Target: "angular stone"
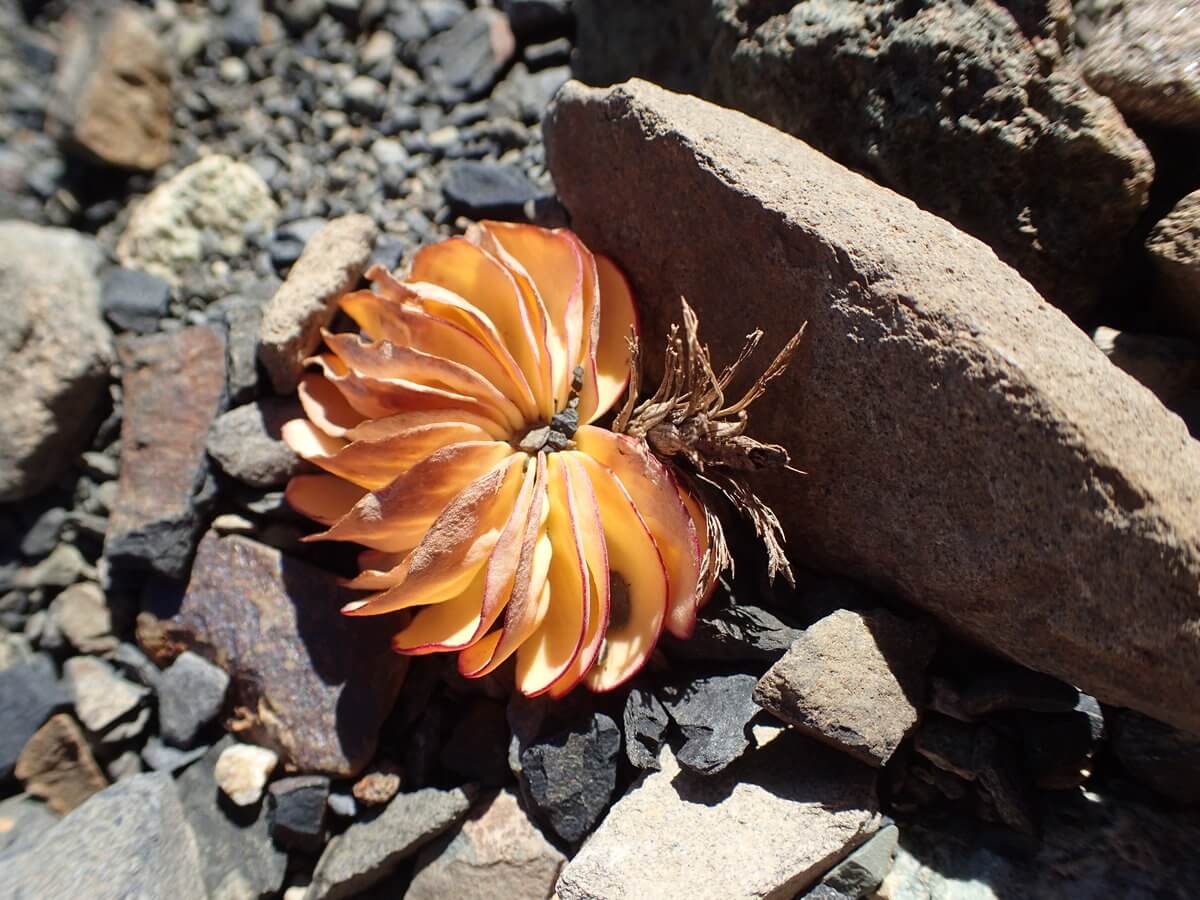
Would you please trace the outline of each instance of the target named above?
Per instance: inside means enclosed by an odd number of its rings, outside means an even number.
[[[98,422],[113,354],[111,333],[100,317],[98,270],[103,257],[94,239],[63,229],[51,229],[16,221],[0,223],[0,380],[6,387],[6,426],[0,430],[0,503],[32,496],[60,478],[86,444]]]
[[[516,167],[492,162],[467,160],[453,163],[448,169],[442,188],[446,200],[455,213],[475,218],[523,219],[525,203],[534,201],[543,191]]]
[[[376,764],[353,784],[352,793],[353,799],[369,807],[385,805],[392,800],[399,791],[403,783],[403,771],[397,764],[384,760]]]
[[[661,702],[649,689],[635,688],[628,693],[623,713],[624,737],[627,758],[632,765],[639,769],[658,770],[658,757],[672,719]]]
[[[124,339],[119,348],[123,367],[124,409],[120,482],[105,541],[105,555],[115,564],[148,570],[173,578],[184,578],[200,531],[209,475],[205,451],[209,429],[223,406],[225,391],[225,343],[220,329],[205,325],[189,327],[174,333]]]
[[[95,568],[90,565],[77,548],[69,544],[59,544],[49,555],[32,568],[21,571],[18,575],[15,586],[24,590],[47,589],[64,589],[84,577],[96,578],[97,574]]]
[[[220,713],[229,683],[229,675],[220,668],[197,654],[185,651],[164,671],[158,685],[159,715],[161,733],[168,742],[181,747],[191,746],[203,728]]]
[[[256,394],[258,383],[258,338],[263,306],[268,298],[242,295],[229,295],[211,305],[208,309],[213,319],[224,324],[227,332],[228,388],[230,402],[235,404],[247,402]]]
[[[1116,710],[1111,745],[1113,753],[1131,777],[1148,786],[1170,801],[1180,804],[1200,805],[1200,736],[1185,733],[1128,710]]]
[[[253,806],[261,799],[267,780],[278,764],[278,755],[270,749],[247,744],[236,743],[223,749],[215,764],[214,778],[223,793],[237,806]]]
[[[269,814],[272,838],[279,847],[310,853],[318,852],[324,842],[327,804],[330,791],[330,780],[324,776],[294,776],[281,779],[271,784],[269,791]]]
[[[409,661],[389,649],[393,626],[385,621],[346,617],[338,610],[357,595],[340,587],[335,576],[283,555],[277,550],[239,536],[220,537],[210,532],[201,542],[186,594],[176,610],[159,609],[168,638],[180,649],[191,648],[216,662],[232,676],[231,702],[241,708],[238,718],[245,740],[276,750],[288,766],[300,771],[350,777],[358,773],[374,754],[380,728],[395,700]]]
[[[167,313],[171,295],[171,286],[165,279],[150,273],[118,266],[113,268],[106,273],[103,284],[101,302],[102,309],[106,317],[120,329],[145,333],[157,331],[159,320]]]
[[[275,895],[282,886],[287,866],[287,854],[275,847],[270,837],[267,811],[263,808],[240,808],[224,802],[216,782],[215,769],[222,755],[237,744],[228,736],[209,750],[200,761],[189,767],[178,778],[179,791],[185,817],[199,849],[202,882],[210,900],[244,900]]]
[[[36,843],[4,856],[5,889],[14,897],[84,897],[106,900],[139,897],[169,897],[173,900],[202,900],[206,898],[195,841],[186,824],[176,788],[170,777],[161,773],[138,775],[120,782],[95,795],[43,835]]]
[[[294,398],[267,397],[226,412],[216,420],[208,442],[208,452],[227,475],[253,487],[268,488],[281,486],[302,467],[302,460],[282,441],[281,428],[286,421],[304,416],[299,404]]]
[[[749,735],[750,721],[762,710],[752,697],[757,680],[754,675],[735,673],[726,675],[713,675],[690,679],[680,686],[668,686],[660,692],[666,711],[679,727],[686,741],[676,754],[677,761],[684,769],[706,775],[713,775],[721,771],[743,754],[750,744]]]
[[[612,719],[602,713],[579,718],[568,728],[533,742],[520,753],[521,781],[538,814],[567,842],[577,842],[587,835],[609,806],[616,781],[616,772],[621,743],[620,731]]]
[[[754,691],[754,700],[785,722],[876,767],[884,765],[918,721],[924,695],[924,671],[934,651],[933,632],[880,610],[867,616],[841,609],[808,628],[787,653],[767,671]]]
[[[589,246],[620,261],[638,294],[647,348],[661,347],[667,321],[677,320],[680,294],[695,307],[719,365],[732,359],[747,329],[760,325],[780,344],[807,320],[807,333],[789,373],[754,409],[756,433],[790,448],[805,477],[760,479],[755,486],[779,514],[791,547],[803,547],[807,562],[888,587],[994,650],[1084,689],[1103,701],[1130,706],[1182,727],[1199,730],[1200,635],[1192,626],[1200,607],[1200,447],[1147,390],[1111,365],[1083,334],[983,245],[794,140],[744,116],[636,81],[605,91],[565,86],[546,122],[548,163],[577,231]],[[666,193],[671,204],[646,202]]]
[[[59,821],[60,817],[50,811],[45,803],[33,798],[28,794],[17,794],[0,802],[0,857],[7,851],[15,851],[34,843]]]
[[[107,787],[108,782],[98,765],[83,733],[69,714],[61,713],[50,718],[28,742],[16,762],[15,774],[30,794],[45,799],[50,809],[61,814],[69,813],[93,795]]]
[[[751,661],[774,661],[783,655],[801,633],[799,629],[787,624],[770,611],[751,604],[735,603],[727,599],[715,598],[697,615],[696,629],[687,640],[672,639],[669,635],[664,635],[664,646],[673,658],[691,660]]]
[[[512,792],[500,791],[480,803],[454,835],[427,846],[418,857],[415,875],[404,896],[406,900],[440,900],[451,897],[461,900],[491,900],[498,897],[540,900],[551,897],[559,871],[565,860],[563,854],[550,844],[529,819]]]
[[[166,745],[156,736],[152,736],[147,742],[141,753],[142,759],[153,769],[157,771],[175,772],[184,768],[204,756],[208,748],[203,746],[187,750],[183,750]]]
[[[1115,5],[1113,13],[1099,28],[1082,55],[1082,66],[1088,81],[1095,89],[1110,97],[1127,118],[1166,128],[1200,129],[1200,28],[1200,8],[1194,0],[1141,0],[1136,3]]]
[[[1200,434],[1200,343],[1190,340],[1129,333],[1102,326],[1093,331],[1092,340],[1112,362],[1154,392],[1163,404],[1182,417],[1193,435]],[[1200,253],[1197,254],[1197,272],[1200,273]]]
[[[473,10],[459,19],[454,26],[422,44],[418,57],[418,64],[430,83],[438,89],[440,98],[444,100],[473,99],[486,94],[516,50],[516,42],[506,16],[498,10],[482,7]]]
[[[1157,282],[1155,300],[1173,324],[1194,337],[1200,337],[1200,235],[1200,189],[1183,197],[1168,214],[1154,226],[1146,242],[1146,249],[1154,268]]]
[[[677,0],[653,4],[625,4],[620,16],[603,0],[579,0],[579,42],[573,64],[578,77],[593,84],[609,84],[637,75],[742,111],[787,132],[984,241],[1073,318],[1090,313],[1122,255],[1122,243],[1146,204],[1155,165],[1148,151],[1107,98],[1088,87],[1072,56],[1070,5],[1062,0],[1041,0],[1016,6],[997,0],[950,0],[912,4],[901,0],[854,0],[833,4],[731,0]]]
[[[822,880],[822,884],[848,897],[857,898],[868,897],[883,881],[891,867],[900,832],[895,825],[887,825],[878,831],[848,857],[833,868]]]
[[[133,684],[120,677],[107,662],[96,657],[79,656],[68,659],[63,668],[64,678],[74,699],[76,714],[91,734],[101,735],[126,720],[134,718],[151,694],[146,688]]]
[[[473,797],[461,788],[447,791],[427,787],[416,792],[400,794],[373,820],[353,824],[343,833],[330,841],[321,855],[305,900],[342,900],[362,893],[394,872],[399,865],[425,844],[461,820],[468,812]]]
[[[369,259],[378,230],[374,222],[367,216],[355,214],[333,220],[309,240],[285,281],[264,309],[259,334],[259,357],[269,375],[276,393],[289,394],[295,390],[303,370],[303,360],[310,356],[320,342],[320,330],[330,323],[337,311],[335,300],[356,286]]]
[[[53,714],[70,703],[70,697],[55,679],[52,665],[46,668],[32,661],[19,663],[0,671],[0,721],[5,725],[0,730],[0,784],[12,775],[18,757],[26,743]]]
[[[815,881],[835,860],[867,838],[878,827],[872,770],[797,734],[786,732],[745,756],[719,776],[707,777],[682,771],[666,747],[660,758],[661,771],[648,774],[616,803],[599,828],[563,870],[556,887],[560,900],[653,896],[662,900],[736,900],[795,896]]]
[[[112,633],[112,619],[103,591],[97,584],[86,582],[67,587],[51,603],[50,612],[63,636],[80,654],[101,654],[113,652],[120,642]]]
[[[54,87],[55,96],[48,111],[48,130],[85,158],[121,168],[152,171],[171,158],[170,67],[167,55],[148,15],[131,4],[92,4],[68,17]]]
[[[135,207],[116,248],[117,258],[123,266],[145,269],[180,287],[190,267],[214,256],[234,257],[243,251],[248,232],[270,233],[278,216],[278,210],[267,185],[251,166],[222,155],[212,155],[200,159],[157,187]]]

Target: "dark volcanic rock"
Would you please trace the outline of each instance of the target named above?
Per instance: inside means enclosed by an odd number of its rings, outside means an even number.
[[[140,897],[168,897],[174,900],[206,900],[196,845],[185,820],[176,787],[168,775],[158,773],[133,776],[95,795],[32,844],[2,858],[5,890],[14,898],[84,897],[106,900]]]
[[[302,461],[283,441],[281,431],[284,422],[305,415],[295,398],[268,397],[226,412],[216,420],[207,445],[208,452],[226,474],[253,487],[266,488],[281,486],[302,467]]]
[[[448,769],[471,781],[490,786],[501,786],[512,780],[507,757],[510,735],[504,705],[494,701],[479,699],[463,711],[441,750],[441,762]]]
[[[658,757],[671,720],[661,701],[647,688],[633,688],[627,697],[623,714],[624,736],[627,757],[632,765],[639,769],[658,770]]]
[[[205,450],[209,429],[225,403],[225,342],[221,331],[210,326],[194,326],[175,333],[126,339],[119,347],[123,371],[124,406],[121,471],[118,494],[106,534],[105,553],[115,564],[146,569],[174,578],[184,577],[203,524],[204,508],[211,490]]]
[[[452,209],[463,215],[478,218],[523,219],[525,202],[535,200],[543,191],[518,169],[494,162],[461,161],[451,164],[442,186],[443,192]]]
[[[743,115],[638,82],[606,90],[565,86],[545,122],[548,164],[576,231],[590,247],[620,260],[638,296],[646,347],[662,347],[667,323],[677,320],[681,294],[694,306],[719,366],[733,359],[748,328],[760,326],[780,344],[807,320],[808,328],[792,366],[754,410],[755,434],[789,447],[805,478],[759,478],[754,486],[779,515],[791,548],[802,548],[807,565],[852,574],[898,595],[1001,654],[1073,684],[1105,702],[1129,706],[1184,728],[1200,729],[1194,686],[1200,679],[1200,635],[1192,625],[1200,611],[1200,446],[1146,389],[1108,362],[1082,332],[977,241],[796,141]],[[647,354],[652,382],[657,358]]]
[[[296,776],[280,779],[269,786],[269,815],[271,836],[277,845],[289,849],[312,853],[320,850],[324,842],[327,806],[330,790],[329,778],[322,776]]]
[[[661,692],[664,706],[687,740],[675,756],[682,768],[706,775],[715,774],[723,770],[749,747],[748,729],[751,721],[761,709],[752,697],[757,680],[753,675],[738,673],[726,675],[715,675],[691,679],[679,686],[669,686]]]
[[[107,272],[102,285],[101,307],[107,319],[122,330],[148,333],[157,330],[159,321],[167,312],[171,296],[171,285],[164,279],[148,272],[116,266]]]
[[[694,633],[686,641],[664,636],[664,646],[673,658],[695,660],[748,661],[774,661],[783,655],[801,633],[800,629],[789,625],[767,610],[751,604],[739,603],[724,598],[715,600],[699,612]]]
[[[158,683],[159,721],[162,735],[170,743],[183,748],[191,746],[202,729],[218,715],[221,710],[230,679],[226,672],[197,654],[185,651],[166,669]]]
[[[6,781],[12,774],[21,750],[42,725],[57,711],[69,705],[71,699],[56,680],[52,669],[29,662],[15,665],[0,671],[0,721],[5,725],[0,730],[0,782]]]
[[[522,768],[521,777],[537,811],[563,840],[574,843],[585,837],[607,809],[615,787],[617,763],[621,745],[620,730],[608,716],[598,712],[577,722],[573,727],[537,740],[522,751],[520,758]]]
[[[296,770],[340,776],[354,776],[373,756],[380,726],[393,705],[409,661],[390,650],[391,626],[377,619],[356,619],[340,615],[340,606],[357,596],[340,587],[334,576],[283,555],[277,550],[236,535],[222,538],[211,532],[202,540],[187,591],[178,610],[157,609],[170,641],[214,660],[233,677],[232,701],[245,710],[246,740],[273,748]]]
[[[221,299],[209,307],[212,318],[225,326],[227,335],[228,392],[230,402],[236,404],[245,402],[256,393],[258,382],[258,338],[263,306],[268,298],[243,295],[231,295]]]
[[[489,8],[478,8],[459,19],[455,25],[422,45],[417,61],[422,71],[439,92],[442,100],[472,99],[485,95],[515,53],[516,43],[507,18],[501,11]]]
[[[460,788],[448,791],[426,788],[415,792],[398,795],[377,818],[351,825],[343,834],[332,839],[319,859],[306,900],[341,900],[358,895],[392,874],[400,864],[425,844],[466,816],[474,795]]]

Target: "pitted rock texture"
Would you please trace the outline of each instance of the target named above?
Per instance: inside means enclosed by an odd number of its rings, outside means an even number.
[[[1111,365],[1089,339],[982,244],[808,147],[748,117],[635,80],[605,91],[570,84],[560,93],[546,123],[549,166],[576,228],[587,245],[622,262],[642,305],[646,347],[656,353],[684,295],[696,309],[718,365],[732,359],[749,328],[763,327],[777,347],[806,320],[809,327],[792,367],[752,412],[754,433],[789,447],[804,477],[773,474],[755,484],[781,516],[792,552],[823,568],[844,572],[896,592],[1001,653],[1067,681],[1108,702],[1132,707],[1185,729],[1200,730],[1200,709],[1194,701],[1200,662],[1200,446],[1148,390]]]
[[[1157,281],[1156,301],[1173,324],[1194,337],[1200,337],[1200,190],[1196,190],[1182,198],[1165,218],[1157,223],[1147,239],[1146,246]],[[1195,66],[1200,70],[1200,49]]]
[[[989,0],[849,0],[835,3],[786,0],[678,0],[652,4],[629,0],[580,0],[576,73],[591,84],[608,84],[638,74],[745,112],[790,133],[983,240],[1041,290],[1046,298],[1073,316],[1087,318],[1120,255],[1121,243],[1145,206],[1155,167],[1148,151],[1108,99],[1089,87],[1068,56],[1070,4],[1062,0],[1018,4]]]

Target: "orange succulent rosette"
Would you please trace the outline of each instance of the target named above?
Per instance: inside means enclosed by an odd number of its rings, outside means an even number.
[[[515,654],[516,687],[527,695],[564,695],[582,681],[592,690],[605,691],[624,683],[644,665],[664,628],[681,638],[690,635],[702,599],[708,534],[703,510],[642,440],[595,426],[626,389],[630,370],[629,338],[637,328],[634,300],[626,278],[608,258],[591,253],[571,231],[483,221],[466,234],[419,250],[403,280],[376,266],[366,274],[374,289],[346,294],[339,305],[360,327],[361,335],[324,333],[325,347],[298,389],[306,418],[287,422],[283,437],[296,452],[328,473],[298,475],[288,484],[287,499],[295,509],[328,527],[310,539],[354,541],[367,547],[351,587],[372,592],[342,610],[356,616],[411,610],[412,618],[393,638],[393,649],[406,654],[458,652],[458,669],[468,677],[486,676]]]

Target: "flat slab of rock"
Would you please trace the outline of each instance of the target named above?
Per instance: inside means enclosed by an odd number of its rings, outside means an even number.
[[[205,450],[210,427],[222,408],[225,396],[225,341],[220,329],[208,325],[190,327],[174,333],[124,339],[119,348],[123,368],[124,410],[119,488],[106,535],[105,555],[116,564],[153,571],[174,578],[184,577],[202,525],[202,508],[209,474]]]
[[[404,896],[406,900],[440,900],[451,897],[461,900],[492,900],[499,897],[544,900],[552,896],[557,877],[565,858],[535,827],[511,791],[500,791],[480,804],[452,837],[426,846],[418,859],[416,873]]]
[[[5,891],[14,898],[87,897],[96,900],[125,900],[132,897],[169,897],[173,900],[206,900],[195,841],[185,821],[176,786],[166,773],[135,775],[93,796],[30,846],[0,856]]]
[[[720,775],[707,777],[682,771],[666,747],[660,757],[661,770],[647,775],[616,803],[603,822],[563,870],[556,887],[560,900],[629,900],[651,897],[661,900],[754,900],[798,895],[839,858],[867,838],[879,826],[874,797],[874,771],[799,735],[786,731],[744,757]]]
[[[94,239],[65,229],[45,228],[22,222],[0,221],[0,379],[6,386],[6,424],[0,431],[0,503],[29,497],[56,481],[83,449],[98,419],[113,356],[111,334],[100,315],[100,285],[96,273],[104,257]]]
[[[370,258],[378,228],[368,216],[356,214],[333,220],[310,239],[282,285],[264,309],[260,329],[259,357],[267,371],[276,392],[286,394],[295,390],[303,370],[303,360],[312,354],[320,341],[320,330],[331,322],[337,310],[334,302],[357,284]]]
[[[918,722],[924,695],[924,672],[935,647],[933,631],[907,622],[882,610],[866,615],[841,609],[809,627],[759,681],[754,691],[755,701],[781,719],[811,736],[850,754],[872,766],[883,766]]]
[[[1003,654],[1072,683],[1107,702],[1130,706],[1183,728],[1200,731],[1195,689],[1200,676],[1200,446],[1149,391],[1109,363],[1091,341],[982,244],[795,140],[741,114],[635,81],[603,91],[566,85],[546,121],[547,157],[557,187],[587,245],[618,260],[631,277],[645,317],[645,347],[660,348],[667,323],[678,318],[681,293],[695,307],[718,364],[732,360],[747,330],[760,325],[778,346],[806,320],[809,326],[791,370],[754,409],[754,433],[789,447],[805,476],[764,478],[755,486],[779,513],[792,548],[803,548],[807,561],[887,587]]]
[[[340,587],[335,576],[283,555],[280,551],[239,536],[219,537],[210,531],[201,542],[185,596],[177,610],[157,609],[167,635],[177,648],[193,650],[220,665],[232,677],[231,702],[242,709],[237,718],[247,740],[277,750],[288,769],[346,777],[356,775],[374,755],[379,729],[394,702],[409,661],[390,650],[391,622],[341,616],[340,607],[357,595]]]
[[[96,6],[68,17],[49,117],[50,128],[67,146],[91,160],[121,168],[151,171],[171,158],[170,63],[149,16],[133,5],[120,4],[109,7]]]
[[[357,823],[329,842],[318,862],[305,900],[343,900],[358,894],[392,874],[400,863],[429,841],[459,821],[467,814],[472,798],[462,789],[444,791],[433,788],[397,795],[378,817],[368,821]]]

